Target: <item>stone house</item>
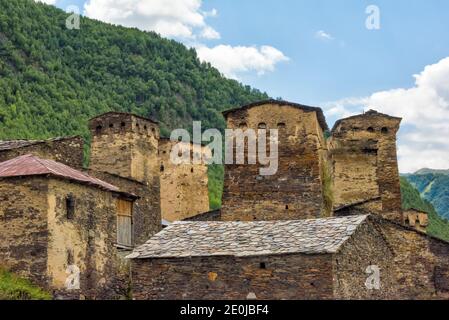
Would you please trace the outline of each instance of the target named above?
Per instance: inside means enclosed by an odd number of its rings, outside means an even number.
[[[0,163],[0,265],[18,274],[26,277],[53,293],[56,297],[85,298],[93,299],[102,298],[114,298],[126,293],[128,284],[118,268],[116,244],[127,243],[131,238],[131,225],[121,233],[116,230],[120,227],[122,217],[132,219],[132,209],[136,196],[107,183],[55,161],[42,159],[30,154]]]
[[[393,274],[388,268],[392,254],[380,232],[376,229],[368,216],[350,216],[350,217],[289,221],[225,222],[176,222],[141,246],[130,256],[133,260],[132,276],[133,280],[133,296],[137,299],[182,299],[191,300],[232,299],[243,300],[250,296],[263,300],[300,299],[360,299],[385,298],[393,295],[392,290]],[[364,270],[375,262],[383,272],[383,285],[381,290],[371,290],[366,288],[365,284],[367,276]]]

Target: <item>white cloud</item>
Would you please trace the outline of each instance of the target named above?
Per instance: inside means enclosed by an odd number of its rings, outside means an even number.
[[[208,39],[216,39],[220,38],[220,34],[205,22],[207,17],[213,17],[217,15],[217,10],[214,9],[209,12],[205,12],[201,11],[202,0],[94,0],[88,0],[84,7],[86,16],[103,21],[130,27],[136,27],[143,30],[157,32],[166,37],[173,37],[189,39],[193,39],[197,37],[202,37]]]
[[[40,2],[53,5],[56,4],[57,0],[35,0],[35,2]]]
[[[322,30],[315,32],[315,37],[322,40],[334,40],[334,37],[330,34]]]
[[[398,151],[401,172],[413,172],[424,167],[439,169],[449,169],[449,56],[435,64],[427,66],[421,73],[415,76],[415,86],[407,89],[402,88],[385,91],[377,92],[368,97],[360,98],[350,98],[327,104],[327,114],[331,117],[340,116],[344,117],[356,113],[360,113],[361,109],[374,109],[395,116],[403,117],[402,129],[399,134],[399,146]]]
[[[238,74],[246,72],[255,71],[258,75],[262,75],[268,72],[274,71],[276,64],[290,60],[282,52],[275,48],[270,46],[261,46],[260,48],[253,46],[240,46],[218,45],[218,46],[211,48],[204,46],[198,46],[197,51],[199,58],[203,61],[209,62],[218,69],[225,75],[238,80]]]

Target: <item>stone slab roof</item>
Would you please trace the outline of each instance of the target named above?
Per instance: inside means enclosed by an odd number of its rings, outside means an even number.
[[[47,175],[89,185],[109,191],[122,194],[127,196],[134,197],[133,195],[122,192],[115,186],[93,177],[86,174],[61,163],[55,161],[43,159],[29,154],[22,156],[0,163],[0,178],[22,177],[29,176],[47,176]]]
[[[76,138],[80,138],[77,136],[73,136],[75,137],[62,137],[54,138],[46,140],[7,140],[9,141],[0,140],[0,151],[3,151],[16,149],[44,143],[51,142],[68,140]]]
[[[240,107],[228,110],[221,113],[226,117],[231,114],[239,110],[249,109],[251,108],[268,104],[272,104],[280,106],[289,106],[293,107],[298,108],[307,112],[316,112],[319,123],[323,131],[329,130],[324,114],[321,108],[317,107],[313,107],[281,100],[270,99],[256,102]]]
[[[156,235],[143,245],[135,249],[133,253],[127,257],[131,259],[200,257],[211,256],[231,256],[242,257],[299,253],[310,254],[327,254],[336,253],[343,244],[351,237],[358,227],[366,220],[368,215],[360,216],[292,221],[229,222],[175,222]]]
[[[335,132],[335,131],[340,124],[348,120],[350,120],[360,118],[379,117],[389,118],[390,119],[394,119],[400,122],[401,122],[402,118],[391,116],[390,115],[378,112],[375,110],[369,110],[361,114],[360,114],[341,119],[337,120],[334,125],[331,131],[331,132]]]

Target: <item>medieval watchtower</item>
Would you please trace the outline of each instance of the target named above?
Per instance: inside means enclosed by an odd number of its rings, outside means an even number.
[[[400,127],[401,119],[370,110],[366,113],[337,121],[332,131],[332,135],[329,144],[333,168],[334,207],[337,208],[371,200],[380,202],[379,211],[382,216],[402,223],[401,195],[396,146],[396,135]]]
[[[252,128],[255,132],[262,129],[278,129],[279,136],[278,145],[278,169],[276,174],[264,176],[260,175],[260,164],[238,164],[226,165],[225,172],[222,212],[222,219],[227,221],[238,220],[242,221],[265,220],[293,220],[309,218],[316,218],[328,214],[324,189],[326,188],[325,181],[327,147],[323,133],[327,128],[324,114],[320,108],[310,107],[284,101],[270,100],[251,104],[240,108],[224,112],[228,129],[241,129],[245,132]],[[245,152],[248,156],[248,147]]]
[[[91,164],[90,168],[97,171],[104,172],[131,179],[150,185],[159,180],[158,161],[158,142],[160,133],[158,123],[149,119],[126,113],[112,112],[108,112],[90,120],[89,125],[92,137],[91,150]]]

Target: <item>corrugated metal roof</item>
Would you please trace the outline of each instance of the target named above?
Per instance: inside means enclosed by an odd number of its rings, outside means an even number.
[[[81,172],[61,163],[55,161],[43,159],[32,155],[24,155],[2,163],[0,163],[0,178],[27,176],[49,175],[70,180],[77,181],[77,182],[90,185],[113,192],[127,194],[122,192],[115,186]],[[128,194],[130,196],[134,196],[129,194]]]
[[[143,245],[137,248],[127,257],[132,259],[161,258],[172,258],[218,256],[233,256],[240,257],[299,253],[310,254],[329,254],[338,252],[339,248],[353,235],[359,225],[363,224],[368,215],[347,217],[290,221],[229,222],[175,222],[153,237]]]

